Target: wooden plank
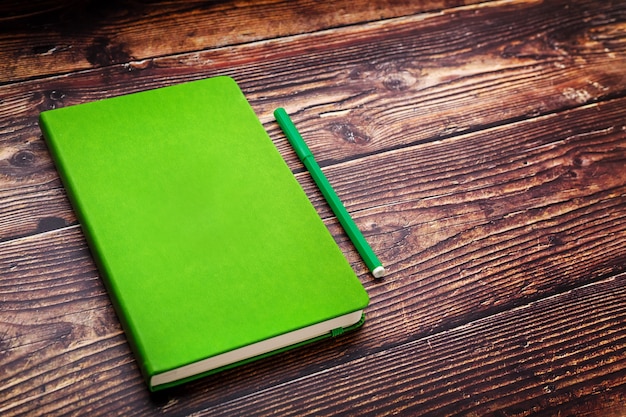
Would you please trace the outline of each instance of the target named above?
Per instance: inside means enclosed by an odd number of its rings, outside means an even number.
[[[72,225],[78,223],[64,191],[59,184],[51,188],[40,186],[23,187],[19,189],[0,191],[0,199],[2,206],[0,210],[0,243],[4,241],[44,232]]]
[[[580,411],[592,410],[597,415],[622,415],[626,393],[626,306],[626,275],[616,277],[468,324],[450,331],[370,354],[282,385],[259,391],[244,398],[237,398],[214,407],[207,407],[196,415],[269,415],[278,412],[282,415],[459,415],[496,415],[521,416],[533,414],[550,415],[581,415]],[[337,399],[350,397],[349,403]]]
[[[621,410],[626,392],[625,350],[626,276],[622,275],[517,308],[428,337],[412,338],[407,335],[398,343],[390,344],[384,330],[400,324],[388,316],[370,320],[362,331],[333,342],[322,343],[197,382],[182,389],[149,398],[79,234],[76,228],[28,239],[8,252],[10,263],[1,262],[3,298],[7,298],[2,321],[2,362],[0,410],[6,415],[33,412],[50,413],[77,410],[97,416],[132,412],[188,413],[200,410],[211,415],[239,413],[270,414],[280,408],[282,414],[334,414],[346,412],[344,402],[330,400],[347,395],[357,401],[350,406],[359,414],[404,412],[439,415],[461,412],[483,415],[498,410],[514,415],[559,409]],[[44,243],[57,258],[79,266],[67,272],[54,267],[44,278],[39,273],[50,261],[38,253]],[[20,290],[18,296],[10,295],[8,288]],[[372,331],[373,327],[383,328],[383,332]]]
[[[127,394],[126,389],[137,391],[143,390],[137,368],[129,354],[126,340],[77,226],[64,231],[40,234],[35,238],[29,238],[4,244],[0,261],[0,291],[2,299],[2,311],[0,323],[1,378],[0,414],[5,415],[37,412],[50,415],[63,410],[66,403],[79,408],[88,406],[90,389],[111,391],[111,396],[103,401],[114,401],[117,394]],[[38,256],[45,247],[46,256]],[[129,379],[131,384],[121,383]]]
[[[581,0],[566,9],[535,3],[510,4],[498,2],[475,9],[463,9],[448,13],[406,18],[331,31],[306,37],[224,49],[199,55],[184,55],[66,76],[0,87],[0,239],[8,239],[41,230],[38,225],[42,219],[60,218],[72,225],[73,219],[60,195],[58,179],[36,122],[39,111],[220,73],[227,70],[238,79],[280,150],[294,169],[302,169],[269,113],[277,106],[287,106],[322,165],[418,143],[450,137],[465,130],[469,131],[555,111],[622,94],[626,85],[626,78],[617,75],[626,64],[625,39],[618,8],[605,10]],[[420,81],[405,89],[387,89],[384,80],[411,75],[418,68]],[[481,48],[475,49],[463,35],[468,29],[480,35]],[[51,205],[43,207],[33,190],[44,193]],[[354,131],[371,132],[369,141],[357,140]],[[453,40],[443,46],[439,39],[443,32]],[[380,113],[381,108],[394,109]]]
[[[249,396],[260,390],[288,389],[291,381],[321,372],[326,368],[402,346],[436,333],[440,334],[475,319],[486,317],[622,271],[626,258],[626,174],[622,169],[626,155],[626,133],[622,117],[626,98],[531,120],[363,158],[362,165],[370,168],[359,173],[352,160],[326,169],[356,214],[356,219],[392,273],[383,281],[372,280],[336,224],[329,218],[329,225],[360,275],[372,299],[366,326],[361,331],[329,343],[322,343],[199,381],[171,394],[174,402],[166,408],[186,413]],[[134,364],[78,228],[74,227],[0,243],[0,296],[8,316],[0,324],[4,350],[10,353],[0,358],[0,369],[8,369],[0,385],[10,387],[10,401],[23,411],[34,405],[41,409],[87,407],[84,398],[91,404],[104,404],[103,414],[124,412],[116,407],[145,407],[149,402]],[[116,392],[133,397],[132,404],[115,401]],[[376,189],[390,194],[382,200]],[[85,374],[96,375],[93,385]],[[32,356],[30,365],[19,359]],[[43,396],[40,385],[47,387]]]
[[[0,45],[0,83],[109,65],[173,54],[195,51],[311,32],[337,27],[480,2],[480,0],[433,0],[416,2],[380,0],[374,1],[349,1],[319,2],[310,0],[284,1],[272,0],[260,2],[251,0],[240,1],[182,2],[158,2],[142,1],[124,2],[48,1],[14,2],[0,4]],[[37,14],[42,15],[39,21],[31,17]]]
[[[536,181],[548,181],[547,188],[559,183],[554,178],[578,175],[579,165],[591,164],[607,168],[612,165],[585,160],[583,155],[570,157],[566,154],[578,151],[569,144],[555,160],[555,155],[541,153],[541,147],[549,146],[555,138],[552,132],[563,131],[555,140],[566,140],[570,136],[584,138],[605,133],[620,134],[623,100],[613,102],[545,118],[539,123],[518,123],[501,130],[496,129],[467,136],[458,142],[451,140],[416,146],[407,155],[404,150],[389,151],[374,161],[366,159],[349,162],[326,168],[326,173],[349,209],[354,212],[378,206],[390,206],[394,209],[394,204],[416,200],[423,200],[420,204],[425,207],[438,195],[443,206],[462,197],[466,201],[477,199],[476,213],[484,213],[496,218],[506,213],[501,196],[503,192],[517,194],[513,207],[521,209],[544,198]],[[39,187],[31,186],[0,192],[0,241],[76,223],[75,218],[53,170],[49,169],[45,174],[53,182]],[[306,174],[297,175],[314,204],[325,218],[331,215]],[[493,175],[503,175],[507,169],[512,182],[504,190],[497,188],[489,189],[498,178]],[[621,176],[607,173],[605,188],[612,181],[621,181]],[[524,154],[524,148],[518,148],[519,137],[523,137],[527,148],[534,151]],[[621,160],[619,145],[607,159]],[[538,197],[527,198],[526,190],[532,190]],[[596,120],[597,111],[603,112],[604,121]],[[571,186],[584,179],[571,178]],[[558,196],[548,189],[544,193],[551,196]],[[390,167],[394,167],[395,176],[390,176]],[[42,151],[41,159],[49,157]],[[615,167],[616,172],[621,173],[620,167]],[[429,218],[424,210],[423,219]],[[584,143],[570,139],[571,143]],[[502,147],[492,147],[492,142]],[[616,144],[620,144],[619,135]]]
[[[511,4],[504,2],[333,30],[320,34],[150,60],[44,80],[0,86],[0,415],[73,413],[93,415],[263,413],[407,413],[526,414],[621,415],[626,394],[624,359],[624,275],[626,235],[626,129],[624,123],[624,6],[580,0],[563,6],[527,1]],[[297,172],[300,168],[269,116],[275,105],[286,105],[325,166],[326,172],[392,273],[383,281],[372,280],[303,172],[299,176],[373,297],[366,325],[361,331],[217,375],[152,398],[148,396],[34,122],[39,110],[221,73],[229,72],[238,79],[282,152]]]
[[[548,113],[624,94],[626,83],[622,70],[626,65],[626,33],[618,6],[580,0],[565,8],[541,2],[493,2],[476,9],[459,9],[453,12],[415,16],[339,29],[304,36],[172,57],[158,58],[43,80],[0,86],[0,144],[5,149],[0,156],[0,189],[49,181],[52,169],[36,124],[37,113],[44,110],[219,74],[231,74],[238,80],[273,138],[281,137],[270,113],[281,105],[289,109],[322,165],[422,142],[444,138],[465,132]],[[280,150],[289,153],[286,141],[276,140]]]

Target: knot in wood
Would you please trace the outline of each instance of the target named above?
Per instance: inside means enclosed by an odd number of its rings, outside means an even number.
[[[356,127],[349,123],[336,122],[329,125],[329,129],[332,133],[348,143],[362,144],[366,144],[370,142],[371,138],[367,135],[356,128]]]
[[[411,74],[407,71],[400,71],[387,75],[383,81],[383,84],[386,89],[392,91],[403,91],[408,89],[416,83],[416,78]]]
[[[29,151],[21,150],[14,154],[10,159],[10,164],[17,167],[23,167],[32,166],[35,162],[35,154]]]

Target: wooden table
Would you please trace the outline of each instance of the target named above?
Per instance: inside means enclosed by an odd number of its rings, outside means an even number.
[[[533,1],[428,0],[424,2],[336,0],[171,2],[128,0],[115,2],[55,1],[5,2],[0,13],[0,415],[392,415],[618,416],[626,414],[626,1],[557,0]],[[148,394],[40,133],[36,120],[40,111],[222,74],[236,78],[273,140],[321,214],[371,296],[365,327],[356,332],[215,375],[157,395]],[[292,116],[341,198],[390,272],[384,280],[373,280],[275,123],[271,111],[284,106]]]

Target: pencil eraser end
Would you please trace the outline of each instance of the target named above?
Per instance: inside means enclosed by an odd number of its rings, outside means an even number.
[[[386,272],[384,267],[382,266],[377,266],[372,272],[372,273],[375,278],[382,278],[385,274]]]

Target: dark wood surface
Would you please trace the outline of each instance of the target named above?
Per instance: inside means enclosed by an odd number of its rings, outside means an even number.
[[[533,1],[430,0],[426,1],[188,1],[119,0],[114,2],[66,1],[3,2],[0,19],[0,415],[369,415],[626,416],[626,2],[577,0]],[[39,111],[222,74],[235,78],[360,277],[371,298],[365,326],[357,332],[230,370],[153,396],[146,389],[41,136],[37,121]],[[384,280],[373,280],[275,123],[271,111],[280,106],[287,108],[343,201],[390,272]]]

